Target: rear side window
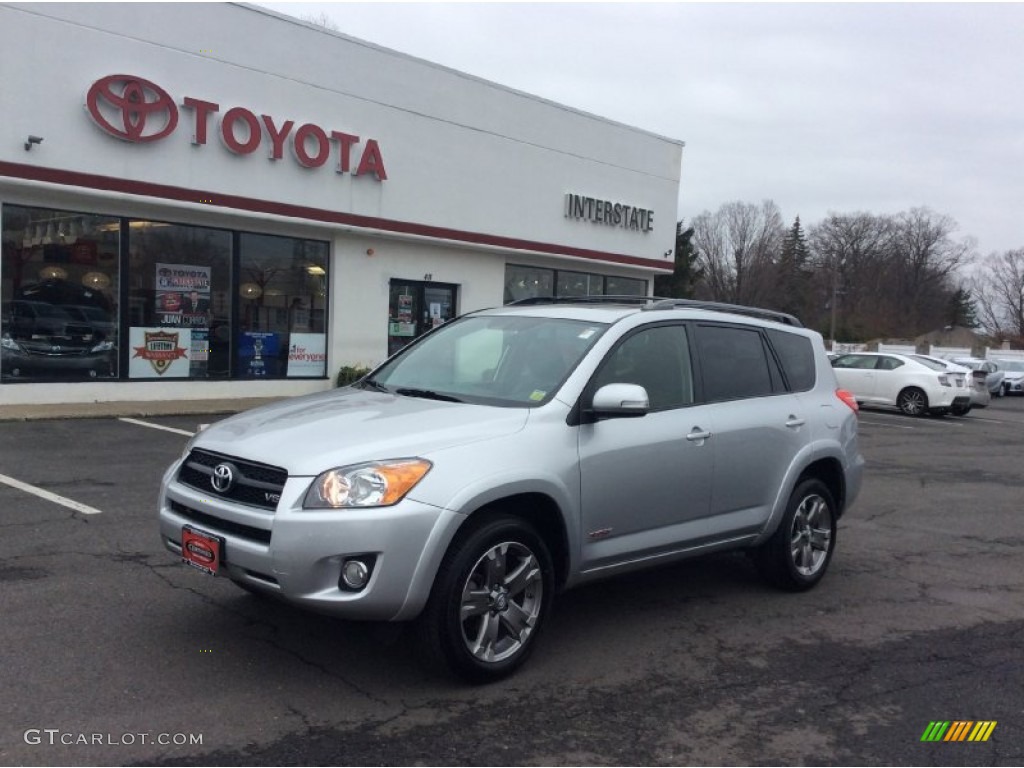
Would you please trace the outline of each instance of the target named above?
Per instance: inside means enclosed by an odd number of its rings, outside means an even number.
[[[814,388],[816,380],[816,369],[812,343],[807,337],[783,331],[769,330],[768,334],[770,341],[778,356],[789,386],[792,391],[806,391]]]
[[[726,326],[700,325],[697,329],[696,338],[700,356],[705,400],[709,402],[755,397],[774,394],[773,380],[778,380],[778,373],[773,377],[772,370],[775,366],[769,360],[760,332],[755,329]]]

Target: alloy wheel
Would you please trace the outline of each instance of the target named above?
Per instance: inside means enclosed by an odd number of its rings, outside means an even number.
[[[536,556],[521,542],[503,542],[488,549],[477,561],[471,570],[462,590],[460,617],[463,641],[468,651],[479,661],[491,663],[502,661],[518,653],[529,640],[541,612],[544,598],[544,583],[540,564]]]
[[[807,577],[813,576],[824,566],[830,550],[832,531],[832,514],[828,503],[821,495],[813,494],[804,498],[794,514],[790,534],[790,550],[794,566],[800,575]]]

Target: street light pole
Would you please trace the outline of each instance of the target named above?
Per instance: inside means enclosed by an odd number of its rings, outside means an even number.
[[[837,302],[839,292],[838,287],[838,270],[834,267],[833,269],[831,303],[830,301],[831,313],[830,330],[831,350],[835,352],[835,347],[836,341],[835,336],[836,332]]]

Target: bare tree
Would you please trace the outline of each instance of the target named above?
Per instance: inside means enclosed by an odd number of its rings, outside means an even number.
[[[713,300],[752,305],[763,305],[771,293],[771,282],[774,275],[773,266],[779,255],[785,232],[780,211],[774,201],[766,200],[759,206],[750,203],[734,202],[726,204],[713,214],[707,210],[693,219],[693,245],[697,252],[697,262],[703,274],[706,291]]]
[[[1014,338],[1024,343],[1024,249],[1016,249],[999,254],[993,253],[984,262],[979,273],[975,277],[972,286],[980,320],[991,335],[1004,338]]]
[[[943,323],[951,292],[951,277],[955,271],[974,255],[974,240],[955,241],[952,237],[958,226],[951,217],[938,214],[926,208],[914,208],[908,212],[899,214],[895,219],[893,250],[889,273],[890,299],[896,309],[899,322],[912,336],[927,331]]]
[[[339,32],[341,31],[337,24],[324,12],[320,11],[319,13],[311,14],[305,14],[301,16],[302,20],[314,25],[319,26],[333,32]]]
[[[818,317],[818,327],[828,328],[829,337],[848,340],[883,335],[883,328],[899,325],[881,301],[885,269],[894,236],[893,221],[887,217],[860,212],[849,214],[830,213],[825,220],[811,227],[809,233],[809,243],[816,272],[813,288],[821,298],[821,305],[827,314],[825,318]]]

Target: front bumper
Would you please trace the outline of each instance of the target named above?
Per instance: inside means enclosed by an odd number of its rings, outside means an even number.
[[[177,464],[166,474],[159,501],[160,533],[166,549],[180,555],[182,527],[187,524],[223,538],[222,574],[252,589],[262,591],[316,611],[351,619],[394,620],[413,618],[424,606],[441,559],[464,516],[437,507],[407,499],[392,507],[344,510],[303,510],[300,505],[312,478],[288,478],[275,512],[218,498],[177,482]],[[343,562],[355,555],[373,561],[369,583],[359,591],[344,590],[339,584]]]

